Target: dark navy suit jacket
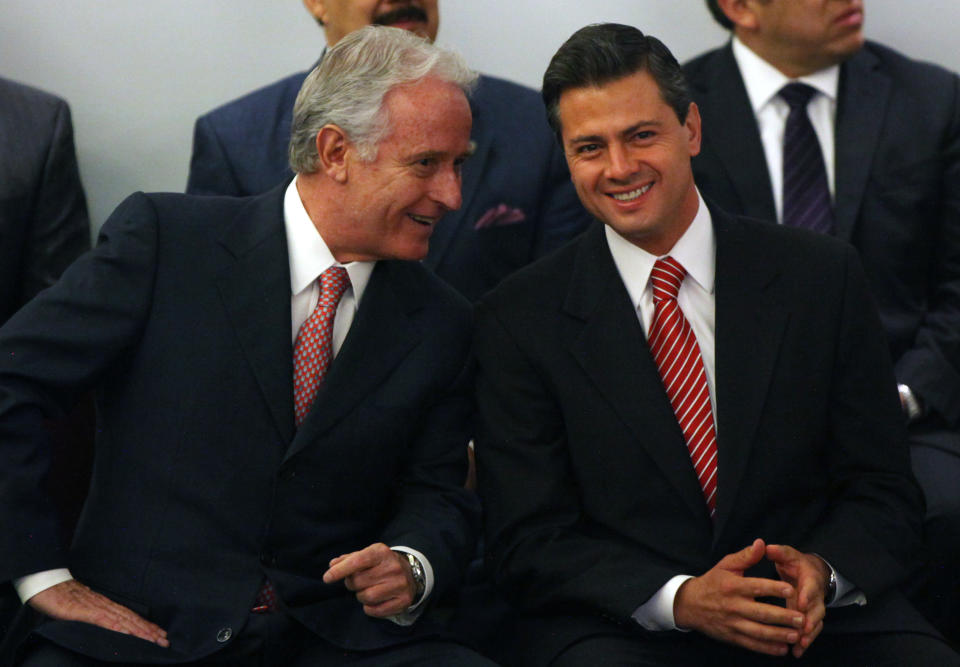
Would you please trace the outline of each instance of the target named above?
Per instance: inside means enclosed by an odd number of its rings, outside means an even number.
[[[473,118],[472,138],[477,150],[463,168],[463,207],[447,214],[436,227],[425,264],[473,301],[507,275],[572,238],[589,224],[590,218],[575,195],[560,146],[548,126],[542,102],[535,91],[501,79],[483,76],[471,99]],[[261,193],[292,175],[286,159],[294,101],[307,72],[301,72],[262,88],[201,116],[196,123],[187,192],[240,196]]]
[[[56,285],[29,303],[0,332],[0,581],[67,565],[79,580],[134,609],[170,632],[170,649],[83,624],[49,621],[38,632],[67,647],[96,657],[149,662],[188,661],[213,652],[239,634],[264,576],[269,576],[293,616],[337,646],[375,649],[436,631],[428,613],[409,628],[366,617],[350,591],[320,580],[330,558],[379,542],[412,547],[427,555],[436,575],[436,597],[456,586],[474,547],[476,502],[463,488],[471,407],[467,361],[472,330],[471,307],[460,295],[416,262],[378,262],[348,335],[304,424],[294,429],[289,267],[280,187],[258,197],[240,198],[134,194],[105,223],[98,247],[73,265]],[[70,551],[59,546],[53,514],[39,490],[49,456],[39,419],[64,409],[80,389],[91,386],[98,391],[98,439],[91,489]]]
[[[85,198],[79,177],[69,108],[64,100],[27,86],[0,78],[0,325],[40,290],[53,284],[67,266],[90,246],[90,232]]]
[[[935,440],[936,445],[960,454],[960,243],[960,78],[937,66],[916,62],[880,45],[870,42],[841,66],[836,121],[836,192],[835,201],[836,235],[857,247],[889,341],[898,381],[907,384],[923,398],[933,414],[911,428],[911,436]],[[725,210],[765,220],[776,220],[773,195],[757,124],[730,45],[699,56],[684,66],[703,120],[704,140],[701,152],[693,161],[696,181],[703,194]]]

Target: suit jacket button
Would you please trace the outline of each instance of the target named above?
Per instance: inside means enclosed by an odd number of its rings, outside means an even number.
[[[224,643],[230,640],[232,636],[232,628],[228,627],[220,629],[217,634],[216,638],[219,643]]]

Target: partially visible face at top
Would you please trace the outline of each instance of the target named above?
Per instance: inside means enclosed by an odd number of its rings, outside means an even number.
[[[312,15],[323,23],[329,46],[333,46],[344,36],[367,25],[374,24],[385,25],[405,29],[434,41],[437,34],[439,21],[438,0],[304,0],[305,5]]]
[[[691,103],[685,122],[680,122],[673,108],[665,102],[650,72],[641,71],[601,85],[567,89],[559,97],[558,108],[563,146],[573,183],[584,206],[596,217],[631,242],[654,255],[666,255],[691,223],[698,209],[698,199],[692,175],[691,159],[700,149],[700,118],[696,106]]]
[[[802,76],[841,62],[863,46],[864,0],[740,0],[749,10],[754,26],[747,38],[753,40],[752,48],[788,76]]]

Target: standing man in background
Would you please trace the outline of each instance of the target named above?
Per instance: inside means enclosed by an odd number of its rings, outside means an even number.
[[[64,100],[36,89],[0,77],[0,325],[41,290],[53,284],[68,265],[90,246],[90,233],[86,202],[79,175],[69,107]]]
[[[498,78],[482,76],[472,99],[474,154],[463,170],[463,207],[444,218],[436,228],[425,264],[473,301],[509,274],[567,241],[585,228],[590,221],[575,195],[562,156],[546,124],[539,99],[534,91]],[[286,154],[293,100],[307,72],[302,72],[255,91],[206,114],[197,120],[187,189],[188,193],[242,196],[263,192],[290,175]],[[383,24],[406,29],[434,41],[439,25],[438,0],[303,0],[306,7],[324,29],[328,48],[336,44],[342,37],[367,24]]]
[[[90,247],[90,231],[85,197],[79,175],[69,106],[62,98],[0,77],[0,326],[41,290],[53,284],[70,263]],[[2,637],[19,603],[8,584],[0,587],[0,637]],[[93,409],[86,400],[74,416],[77,421],[83,421]],[[70,485],[70,496],[80,492],[70,483],[61,485],[61,490]],[[60,482],[74,480],[57,477]]]
[[[927,498],[926,545],[932,563],[912,584],[923,590],[917,603],[954,639],[960,641],[960,576],[955,565],[960,555],[960,78],[935,65],[916,62],[888,48],[863,39],[864,5],[862,0],[706,0],[715,19],[732,32],[730,43],[686,63],[685,70],[703,119],[705,137],[700,155],[693,159],[694,174],[705,197],[727,211],[788,225],[807,227],[851,242],[858,250],[890,344],[904,419],[908,422],[913,469]]]

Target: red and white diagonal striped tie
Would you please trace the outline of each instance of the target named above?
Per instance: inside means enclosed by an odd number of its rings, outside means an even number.
[[[648,341],[667,394],[683,433],[711,517],[715,516],[717,487],[717,456],[716,433],[707,380],[699,347],[692,329],[677,302],[678,291],[687,271],[676,260],[668,256],[657,260],[651,274],[654,303],[654,316]]]

